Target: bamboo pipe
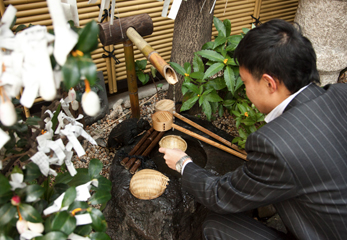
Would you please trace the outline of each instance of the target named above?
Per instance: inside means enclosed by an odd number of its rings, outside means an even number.
[[[230,147],[245,155],[247,155],[247,153],[243,150],[239,149],[235,144],[233,144],[229,141],[221,137],[205,128],[197,124],[181,115],[175,112],[174,111],[173,115],[183,121],[196,128],[212,137]]]
[[[150,152],[159,141],[161,139],[165,132],[160,132],[152,142],[146,149],[142,155],[143,157],[148,156],[148,155]],[[134,164],[130,170],[130,173],[133,174],[135,173],[141,164],[141,160],[137,160]]]
[[[134,58],[133,49],[133,43],[129,40],[125,40],[127,41],[123,42],[124,48],[124,52],[126,64],[127,79],[129,94],[130,101],[132,113],[132,117],[135,118],[139,118],[140,116],[139,101],[138,94],[137,79],[136,75]]]
[[[147,130],[145,134],[141,139],[129,153],[128,155],[134,155],[140,147],[141,146],[142,146],[147,139],[152,133],[154,129],[153,128],[152,126],[149,130]],[[123,166],[128,162],[129,158],[130,157],[126,157],[121,161],[121,165]]]
[[[177,76],[173,68],[165,62],[153,48],[138,34],[134,28],[131,27],[127,29],[126,34],[128,37],[137,47],[148,59],[151,63],[159,72],[166,80],[169,84],[175,84],[179,81],[178,80]]]
[[[154,131],[147,139],[143,145],[139,148],[135,154],[135,155],[139,155],[143,156],[143,152],[147,149],[149,145],[153,143],[154,139],[156,139],[157,136],[159,132],[158,131]],[[134,162],[135,162],[136,158],[130,158],[129,161],[123,166],[127,169],[130,169]]]

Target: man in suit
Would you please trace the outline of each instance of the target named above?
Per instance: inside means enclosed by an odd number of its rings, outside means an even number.
[[[316,66],[316,56],[310,41],[302,35],[297,27],[282,20],[272,20],[247,32],[238,46],[234,56],[240,67],[240,76],[245,85],[247,96],[262,113],[267,114],[265,119],[267,124],[249,136],[246,143],[247,161],[237,169],[222,176],[217,176],[206,170],[195,165],[191,158],[180,150],[160,148],[168,166],[181,172],[182,176],[182,187],[212,211],[204,221],[203,233],[204,239],[284,239],[288,237],[267,227],[247,216],[244,212],[270,204],[274,205],[288,231],[298,239],[347,239],[347,84],[334,84],[323,88],[316,85],[320,81]]]

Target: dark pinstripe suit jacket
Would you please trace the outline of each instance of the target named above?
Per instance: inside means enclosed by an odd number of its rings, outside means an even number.
[[[192,163],[187,164],[182,177],[182,187],[195,196],[197,200],[213,211],[220,213],[230,213],[241,212],[273,203],[287,228],[291,232],[299,239],[347,239],[347,84],[334,84],[324,89],[312,84],[291,101],[283,114],[248,137],[246,147],[249,161],[236,170],[221,177],[216,176]]]

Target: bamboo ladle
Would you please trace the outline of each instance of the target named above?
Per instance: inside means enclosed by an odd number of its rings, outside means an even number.
[[[170,130],[172,128],[176,129],[184,133],[211,145],[225,151],[238,157],[246,161],[247,161],[247,157],[243,154],[225,146],[221,144],[215,142],[209,139],[199,135],[184,128],[173,123],[173,114],[167,111],[158,111],[153,114],[152,115],[153,128],[157,131],[161,132]]]

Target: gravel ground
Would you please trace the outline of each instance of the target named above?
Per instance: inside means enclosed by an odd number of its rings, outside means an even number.
[[[102,173],[107,179],[109,175],[110,166],[114,157],[116,152],[109,150],[106,145],[110,131],[118,124],[122,121],[126,119],[131,117],[131,113],[129,108],[124,108],[123,104],[123,115],[122,115],[116,119],[111,119],[112,108],[109,113],[102,119],[96,122],[89,126],[87,126],[85,130],[95,139],[99,146],[95,146],[84,140],[83,142],[83,146],[86,152],[86,154],[80,158],[75,154],[73,157],[73,163],[76,168],[87,168],[90,160],[94,158],[101,160],[104,166]],[[145,98],[140,101],[140,113],[142,118],[148,120],[152,124],[151,116],[154,112],[154,106],[158,101],[166,98],[167,91],[158,94],[160,99],[157,98],[156,94]],[[215,118],[216,120],[212,121],[212,124],[218,128],[223,130],[233,136],[237,136],[237,131],[235,127],[235,122],[233,118],[226,113],[221,119],[216,114]],[[203,119],[207,118],[202,114],[199,116]]]

